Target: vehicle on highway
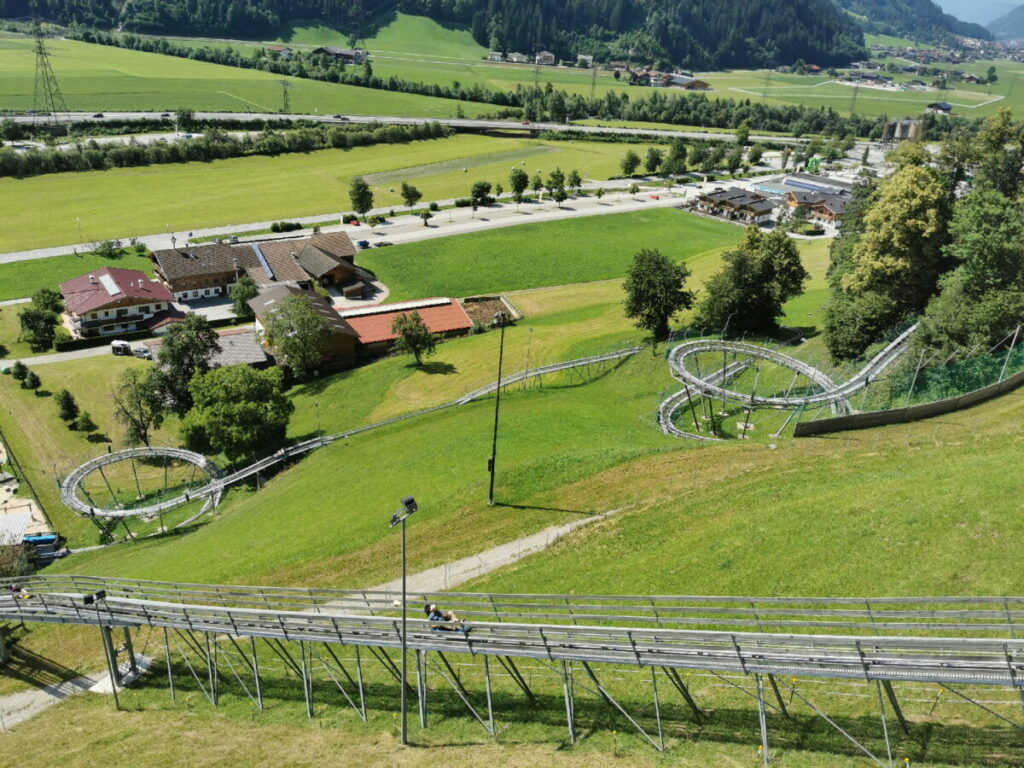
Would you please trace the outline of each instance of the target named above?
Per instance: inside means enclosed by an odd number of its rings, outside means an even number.
[[[115,340],[111,342],[111,353],[118,356],[126,356],[132,354],[130,345],[127,341],[121,340]]]
[[[103,118],[104,116],[104,114],[100,112],[93,114],[93,118]]]
[[[172,115],[168,112],[163,112],[162,114],[161,112],[161,117],[166,118],[172,117],[170,116]]]
[[[133,349],[133,355],[138,358],[148,360],[153,360],[153,354],[151,349],[145,346],[141,346]]]
[[[349,121],[349,118],[339,114],[335,114],[332,116],[334,120],[335,119],[343,121]]]

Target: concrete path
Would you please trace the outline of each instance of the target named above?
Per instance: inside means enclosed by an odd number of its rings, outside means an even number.
[[[86,675],[43,688],[24,691],[6,696],[0,698],[0,733],[30,719],[54,705],[72,696],[86,691],[109,695],[113,692],[110,675],[104,674],[95,677]],[[153,664],[151,658],[136,653],[136,661],[141,675]],[[122,675],[127,685],[136,677],[128,673],[128,661],[122,663]]]
[[[109,345],[105,345],[66,352],[60,352],[29,357],[19,359],[26,365],[31,367],[53,363],[58,363],[112,354]],[[0,368],[5,368],[14,364],[18,360],[14,358],[8,359],[0,359]]]
[[[407,592],[432,592],[448,590],[543,550],[565,535],[582,527],[609,517],[620,510],[612,510],[607,512],[559,525],[551,526],[536,533],[492,548],[488,550],[433,568],[407,576]],[[401,591],[401,580],[397,579],[367,588],[367,591]]]

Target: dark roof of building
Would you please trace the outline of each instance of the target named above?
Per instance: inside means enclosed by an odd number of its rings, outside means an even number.
[[[304,296],[312,303],[316,311],[328,321],[334,333],[352,336],[358,335],[346,320],[342,319],[330,303],[319,295],[313,292],[286,285],[277,285],[263,292],[248,302],[255,315],[264,326],[268,324],[270,316],[279,308],[284,301],[293,296]]]
[[[153,257],[163,275],[169,280],[234,272],[247,273],[260,285],[282,282],[304,282],[309,276],[298,262],[297,255],[310,245],[331,258],[352,262],[358,250],[345,232],[315,234],[310,237],[236,244],[216,243],[158,250],[153,253]],[[258,252],[265,258],[260,260]]]
[[[79,315],[111,305],[122,303],[126,299],[133,299],[131,303],[138,304],[150,302],[173,302],[173,296],[161,282],[151,280],[143,271],[118,268],[103,267],[90,273],[78,276],[59,285],[67,310],[73,314]]]
[[[329,255],[313,245],[306,245],[298,255],[297,260],[305,272],[315,278],[319,278],[336,268],[343,262]]]
[[[853,182],[848,181],[831,177],[822,176],[801,172],[795,172],[787,175],[786,180],[793,180],[799,182],[803,182],[822,187],[831,187],[844,190],[850,190],[855,186]]]
[[[445,333],[462,330],[467,330],[472,327],[472,322],[457,300],[449,298],[432,298],[414,301],[379,305],[355,310],[343,311],[342,315],[356,333],[361,344],[367,344],[388,341],[398,337],[391,329],[397,315],[413,312],[417,312],[431,333]]]
[[[702,195],[700,199],[716,203],[721,203],[727,201],[732,201],[744,197],[748,197],[751,193],[736,187],[730,187],[726,189],[716,189],[714,192]]]
[[[953,111],[953,106],[946,102],[935,102],[927,105],[927,109],[931,109],[943,111]]]
[[[254,330],[250,328],[224,330],[218,333],[219,350],[215,351],[211,357],[209,363],[210,367],[214,368],[240,364],[255,365],[261,365],[269,359],[267,354],[257,338]],[[158,357],[159,350],[163,342],[161,339],[144,342],[152,350],[154,358]]]
[[[843,215],[850,200],[846,195],[829,195],[820,200],[815,202],[814,205],[826,208],[835,216]]]

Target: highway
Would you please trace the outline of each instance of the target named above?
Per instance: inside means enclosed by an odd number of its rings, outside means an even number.
[[[379,115],[336,115],[282,113],[194,112],[194,118],[199,121],[234,121],[238,120],[267,121],[304,120],[329,124],[376,123],[395,125],[410,125],[437,122],[462,131],[508,131],[534,133],[546,131],[637,136],[647,136],[657,138],[682,138],[697,140],[735,141],[735,134],[712,131],[686,131],[617,127],[588,126],[543,122],[470,119],[464,118],[428,118]],[[75,112],[53,118],[58,122],[89,123],[164,119],[171,123],[174,117],[162,118],[162,112],[108,112],[98,113]],[[807,143],[808,139],[777,136],[752,134],[748,139],[753,142],[770,142],[799,145]],[[39,115],[18,115],[13,117],[14,122],[29,124],[50,122],[51,117]]]

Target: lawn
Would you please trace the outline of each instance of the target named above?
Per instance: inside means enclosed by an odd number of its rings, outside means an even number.
[[[31,296],[40,287],[56,288],[59,283],[90,271],[106,267],[114,267],[141,270],[152,276],[152,263],[149,257],[131,253],[110,258],[93,253],[78,255],[69,255],[19,261],[0,264],[0,301]],[[0,340],[6,343],[4,327],[0,325]]]
[[[524,225],[444,239],[424,241],[362,252],[361,262],[380,276],[392,289],[392,298],[400,300],[435,295],[466,296],[493,290],[514,290],[623,277],[631,257],[641,248],[658,248],[677,261],[738,243],[744,231],[739,227],[702,218],[673,209],[658,209],[650,211],[592,217],[533,225]]]
[[[172,110],[185,105],[197,110],[252,112],[278,111],[281,105],[281,75],[69,40],[53,39],[46,41],[51,63],[69,109],[87,111],[101,110],[150,111]],[[306,79],[288,78],[291,111],[439,117],[454,117],[456,102],[451,100],[320,82]],[[34,59],[31,39],[7,34],[0,37],[0,109],[22,110],[33,109]],[[467,116],[473,116],[485,106],[463,103]]]
[[[348,190],[352,176],[367,175],[378,205],[401,206],[400,181],[408,179],[422,191],[425,201],[467,195],[473,182],[483,179],[508,186],[508,172],[514,163],[529,172],[546,175],[558,165],[566,172],[576,167],[585,178],[604,179],[620,173],[619,163],[626,150],[620,143],[542,141],[519,138],[499,138],[464,134],[442,139],[267,157],[234,158],[203,163],[189,163],[47,175],[24,179],[0,178],[0,204],[7,225],[0,232],[0,252],[111,238],[124,238],[168,231],[188,231],[203,227],[295,218],[350,209]],[[631,147],[642,155],[646,145]]]

